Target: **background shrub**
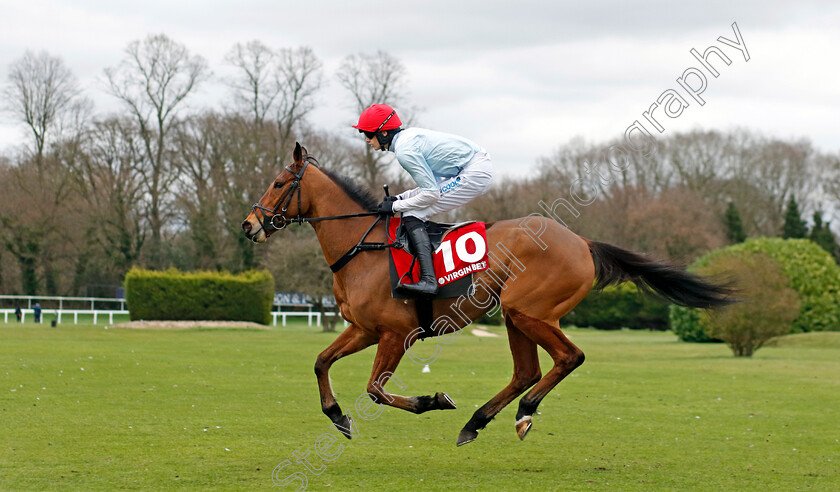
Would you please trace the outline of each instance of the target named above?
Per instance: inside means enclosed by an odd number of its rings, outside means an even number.
[[[640,293],[633,283],[626,283],[608,287],[600,291],[594,290],[575,307],[562,321],[580,327],[592,327],[611,330],[623,328],[637,329],[666,330],[668,326],[668,308],[666,303]]]
[[[735,356],[749,357],[770,339],[791,332],[792,323],[798,316],[801,304],[797,293],[789,287],[790,280],[783,272],[780,264],[764,254],[748,251],[730,251],[725,254],[718,255],[715,261],[703,269],[702,273],[706,275],[715,275],[726,273],[732,276],[741,301],[709,313],[708,335],[724,341],[730,348]]]
[[[840,268],[828,253],[810,240],[802,239],[756,238],[742,243],[709,252],[689,267],[690,271],[702,274],[705,268],[729,254],[741,252],[762,253],[778,264],[783,274],[788,278],[790,287],[797,293],[800,301],[799,312],[791,327],[791,333],[815,331],[840,331]],[[670,310],[671,329],[684,341],[708,341],[712,339],[708,333],[708,315],[701,310],[672,306]]]
[[[268,325],[271,319],[270,313],[274,296],[274,279],[268,271],[250,271],[235,275],[225,272],[181,272],[177,270],[155,271],[133,268],[126,274],[125,281],[127,306],[132,320],[217,320],[250,321]]]

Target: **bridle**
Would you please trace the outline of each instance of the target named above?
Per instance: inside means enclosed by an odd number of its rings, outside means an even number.
[[[294,180],[278,201],[274,208],[270,209],[262,205],[260,200],[252,206],[252,211],[266,234],[279,230],[285,229],[289,223],[294,222],[301,224],[307,219],[300,215],[301,201],[300,183],[308,166],[312,161],[317,168],[317,162],[314,158],[307,156],[304,161],[299,173],[295,173],[288,165],[285,169],[294,176]],[[297,216],[292,219],[288,219],[285,215],[296,191],[298,208]],[[280,208],[280,214],[276,213]],[[261,214],[256,213],[259,209]]]
[[[365,239],[374,227],[384,217],[377,212],[371,212],[321,217],[305,217],[301,215],[301,181],[309,164],[319,167],[316,159],[310,156],[306,156],[299,173],[295,173],[288,165],[285,169],[294,176],[294,180],[272,209],[263,206],[259,200],[251,207],[254,215],[267,236],[274,231],[285,229],[289,223],[296,223],[300,225],[307,222],[311,222],[361,217],[378,216],[363,235],[362,239],[341,258],[329,267],[335,273],[360,252],[372,250],[380,250],[392,247],[402,247],[397,243],[365,243]],[[297,193],[297,215],[291,219],[286,217],[286,213],[295,193]],[[252,239],[256,242],[256,234]]]

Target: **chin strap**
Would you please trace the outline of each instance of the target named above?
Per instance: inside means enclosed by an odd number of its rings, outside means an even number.
[[[380,148],[379,150],[384,152],[389,150],[393,139],[403,128],[395,128],[397,129],[387,130],[389,135],[383,136],[381,131],[376,131],[376,138],[380,144]]]

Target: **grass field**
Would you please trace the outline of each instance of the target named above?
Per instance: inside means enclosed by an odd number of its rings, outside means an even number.
[[[273,489],[272,471],[287,459],[290,463],[275,474],[279,481],[295,472],[307,477],[309,490],[449,490],[840,490],[840,345],[836,338],[761,349],[752,359],[734,359],[724,345],[679,344],[670,333],[566,331],[587,354],[586,362],[546,398],[525,442],[517,440],[513,425],[516,404],[510,406],[470,445],[455,447],[456,436],[471,413],[509,382],[512,367],[506,338],[481,338],[465,333],[444,349],[428,374],[407,358],[396,373],[407,387],[401,394],[448,393],[458,405],[458,410],[414,415],[388,407],[372,422],[356,417],[359,438],[349,442],[342,437],[321,453],[335,457],[325,463],[315,452],[318,436],[339,436],[321,413],[313,371],[315,357],[336,335],[318,333],[301,323],[266,331],[223,330],[145,331],[77,325],[0,325],[0,490],[84,489]],[[364,391],[374,352],[373,348],[336,363],[331,374],[340,404],[355,415],[354,402]],[[434,339],[420,343],[416,353],[428,356],[434,349]],[[312,471],[296,460],[295,453],[306,456]],[[285,489],[296,490],[302,482],[293,479]]]

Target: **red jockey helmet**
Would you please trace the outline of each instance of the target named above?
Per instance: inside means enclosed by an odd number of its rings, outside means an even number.
[[[360,131],[373,132],[377,132],[383,130],[389,130],[401,127],[402,123],[395,111],[391,106],[384,104],[374,104],[363,111],[359,118],[358,124],[352,127]]]

